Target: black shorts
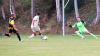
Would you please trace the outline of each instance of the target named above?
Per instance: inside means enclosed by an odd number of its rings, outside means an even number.
[[[16,33],[18,32],[14,29],[9,29],[9,33]]]

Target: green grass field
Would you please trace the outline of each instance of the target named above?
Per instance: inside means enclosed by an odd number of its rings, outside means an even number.
[[[28,35],[22,35],[23,42],[19,42],[17,38],[15,37],[17,36],[12,36],[11,38],[3,37],[0,36],[0,56],[100,56],[100,41],[99,37],[98,39],[96,39],[90,36],[85,36],[88,37],[84,39],[80,39],[80,37],[76,36],[67,36],[63,37],[58,35],[48,35],[48,40],[44,41],[46,40],[42,40],[38,37],[33,38],[35,39],[30,39],[29,40]]]

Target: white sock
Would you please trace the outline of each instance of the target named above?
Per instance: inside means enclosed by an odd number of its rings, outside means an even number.
[[[34,34],[33,34],[28,38],[33,38],[34,36]]]

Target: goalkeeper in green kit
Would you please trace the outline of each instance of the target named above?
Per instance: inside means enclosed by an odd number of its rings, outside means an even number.
[[[97,37],[86,29],[85,24],[85,22],[81,20],[79,19],[81,18],[78,18],[78,22],[73,25],[74,26],[70,25],[69,26],[69,27],[76,28],[78,29],[74,32],[83,39],[86,37],[82,36],[86,33],[90,34],[91,35],[97,39]]]

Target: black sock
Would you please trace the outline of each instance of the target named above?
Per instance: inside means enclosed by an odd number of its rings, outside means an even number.
[[[16,34],[18,38],[20,42],[21,40],[19,33],[16,33]]]
[[[10,36],[10,35],[6,33],[5,36],[11,37]]]

